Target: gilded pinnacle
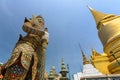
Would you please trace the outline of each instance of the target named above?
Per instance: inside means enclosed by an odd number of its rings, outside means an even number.
[[[111,16],[116,16],[113,14],[107,14],[97,11],[92,8],[88,6],[88,7],[92,14],[96,22],[97,27],[98,25],[102,20],[107,18]]]
[[[89,61],[88,60],[84,53],[82,51],[83,63],[84,64],[89,64],[91,62]]]

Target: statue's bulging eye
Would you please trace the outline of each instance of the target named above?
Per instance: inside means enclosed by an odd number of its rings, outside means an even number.
[[[41,23],[42,22],[41,19],[38,19],[38,22]]]

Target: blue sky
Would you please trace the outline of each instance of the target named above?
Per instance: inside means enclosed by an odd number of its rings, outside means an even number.
[[[46,71],[50,72],[49,71],[49,70],[52,65],[56,66],[57,72],[61,71],[60,70],[61,64],[61,59],[64,58],[66,64],[69,64],[70,69],[70,73],[71,75],[80,71],[80,65],[82,65],[82,59],[80,50],[78,44],[80,43],[83,50],[88,58],[90,58],[91,50],[91,48],[93,48],[99,52],[103,52],[103,48],[101,43],[98,37],[96,26],[95,22],[92,15],[87,7],[87,5],[89,5],[93,8],[99,11],[106,13],[112,13],[118,15],[120,14],[120,1],[118,0],[13,0],[0,0],[0,50],[0,62],[1,62],[5,63],[9,58],[17,40],[18,40],[19,34],[25,35],[25,34],[22,30],[23,20],[24,22],[24,16],[29,18],[33,15],[31,14],[37,15],[41,14],[44,17],[45,21],[45,26],[47,26],[49,30],[50,36],[50,41],[47,49],[46,64]]]

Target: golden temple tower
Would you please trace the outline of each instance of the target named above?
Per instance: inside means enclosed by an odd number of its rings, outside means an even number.
[[[108,58],[108,60],[103,60],[106,61],[107,61],[106,66],[106,67],[108,70],[110,74],[119,74],[120,72],[120,63],[119,65],[120,59],[120,16],[117,16],[113,14],[106,14],[95,10],[89,7],[90,10],[96,22],[97,27],[98,31],[98,34],[101,41],[103,45],[104,49],[104,55],[105,53],[104,57],[106,54],[106,58]],[[103,55],[100,56],[103,57]],[[106,73],[105,71],[104,73]]]

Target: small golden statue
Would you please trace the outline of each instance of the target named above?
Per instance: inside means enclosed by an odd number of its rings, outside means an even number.
[[[48,44],[49,39],[49,35],[48,30],[47,28],[44,28],[44,18],[43,20],[42,16],[35,16],[33,15],[31,19],[28,20],[26,17],[23,25],[23,30],[28,34],[25,36],[23,38],[21,34],[20,37],[17,43],[16,44],[15,48],[13,50],[11,58],[2,66],[2,70],[3,80],[44,80],[45,61],[46,55],[46,48]]]

